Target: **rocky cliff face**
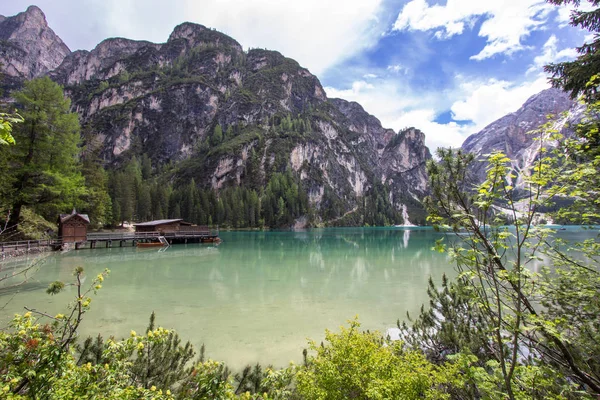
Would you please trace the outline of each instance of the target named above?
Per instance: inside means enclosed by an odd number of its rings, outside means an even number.
[[[86,137],[101,143],[102,155],[108,166],[116,166],[135,155],[148,154],[155,166],[174,165],[173,180],[187,183],[192,177],[199,185],[217,190],[234,185],[265,185],[272,173],[291,171],[306,190],[312,206],[318,211],[334,204],[341,206],[340,214],[354,213],[368,196],[374,196],[375,187],[385,186],[385,190],[377,189],[377,193],[387,193],[385,200],[398,211],[421,212],[418,201],[427,191],[424,165],[430,155],[420,131],[411,129],[398,133],[382,127],[380,122],[358,104],[339,99],[328,99],[318,79],[295,61],[273,51],[256,49],[245,52],[235,40],[221,33],[197,24],[185,23],[176,27],[166,43],[159,44],[118,38],[105,40],[91,51],[58,52],[60,38],[51,46],[55,58],[46,57],[44,70],[34,60],[35,47],[24,46],[21,59],[21,78],[28,78],[45,73],[64,86],[74,108],[80,115]],[[50,34],[42,14],[37,20],[46,36]],[[0,22],[2,28],[11,19],[24,18],[19,15]],[[14,24],[13,31],[22,30],[25,24]],[[38,8],[23,14],[38,14]],[[390,223],[403,223],[401,219]]]
[[[508,178],[513,186],[518,187],[522,185],[521,170],[529,168],[539,155],[541,142],[539,133],[534,133],[542,125],[550,121],[548,115],[554,115],[553,128],[566,135],[570,134],[569,128],[582,116],[583,108],[571,99],[567,93],[554,88],[543,91],[529,98],[519,110],[503,117],[489,125],[481,131],[467,138],[461,148],[476,155],[479,161],[475,163],[473,169],[476,179],[482,181],[485,177],[485,155],[495,151],[503,151],[511,160],[512,171],[517,178]],[[554,145],[547,140],[547,134],[544,138],[544,146]],[[566,111],[570,111],[568,119],[560,116]]]
[[[66,56],[70,54],[70,50],[48,25],[42,11],[37,6],[30,6],[26,11],[11,17],[0,17],[0,62],[3,66],[2,70],[9,78],[26,79],[32,79],[54,69],[60,65]]]

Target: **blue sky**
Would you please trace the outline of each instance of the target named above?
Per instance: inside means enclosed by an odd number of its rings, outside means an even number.
[[[118,36],[164,43],[175,25],[185,21],[197,22],[229,34],[247,48],[259,47],[277,50],[298,61],[318,76],[330,97],[339,97],[361,103],[367,111],[380,119],[385,127],[398,130],[411,125],[425,131],[427,144],[432,150],[439,146],[459,146],[468,135],[476,132],[503,115],[517,110],[528,97],[548,87],[542,66],[550,62],[568,60],[577,56],[573,48],[584,42],[587,33],[568,26],[569,9],[554,7],[542,0],[305,0],[171,0],[38,0],[36,4],[45,12],[49,24],[71,49],[91,49],[104,38]],[[33,3],[23,0],[0,3],[0,14],[7,16],[23,11]]]

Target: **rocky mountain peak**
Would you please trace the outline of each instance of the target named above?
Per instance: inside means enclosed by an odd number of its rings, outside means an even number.
[[[23,79],[32,79],[58,67],[70,51],[66,45],[47,24],[46,18],[42,10],[35,6],[30,6],[26,11],[11,17],[3,17],[0,21],[0,38],[3,42],[0,48],[0,61],[4,66],[4,73],[10,77],[17,77]]]
[[[108,57],[121,56],[124,54],[131,54],[145,46],[152,45],[152,43],[145,41],[140,41],[117,37],[118,38],[109,38],[104,40],[91,51],[100,57]]]
[[[185,22],[175,27],[168,40],[167,43],[173,42],[179,39],[184,39],[187,43],[189,48],[193,48],[200,45],[208,46],[213,45],[217,47],[222,46],[230,47],[239,52],[243,51],[242,46],[236,41],[230,37],[222,33],[199,24],[189,22]]]
[[[420,130],[414,127],[410,127],[403,130],[399,132],[399,135],[403,135],[405,138],[405,140],[409,141],[417,145],[424,145],[425,141],[425,134]]]
[[[549,114],[558,117],[566,111],[572,110],[578,106],[567,93],[557,89],[551,88],[532,96],[515,112],[507,115],[490,124],[481,131],[468,137],[462,145],[462,149],[476,155],[480,161],[474,165],[473,170],[478,180],[485,178],[485,167],[484,156],[494,151],[503,151],[512,161],[513,172],[519,177],[519,171],[530,166],[538,156],[540,143],[535,140],[536,136],[531,133],[547,122]],[[564,128],[563,122],[559,130]],[[517,186],[520,180],[517,178]]]
[[[531,130],[536,129],[547,120],[548,115],[558,115],[571,108],[574,104],[567,93],[557,89],[550,88],[530,97],[516,112],[507,115],[490,124],[481,131],[468,137],[462,145],[464,150],[477,154],[487,151],[500,150],[505,152],[510,157],[515,155],[519,150],[533,142],[533,136],[526,134]]]
[[[198,34],[209,29],[203,25],[189,22],[185,22],[175,27],[168,40],[169,42],[178,39],[184,39],[188,40],[192,38]]]
[[[379,119],[365,111],[359,103],[351,101],[347,101],[343,99],[334,98],[328,100],[350,121],[347,126],[349,130],[365,135],[363,138],[369,145],[372,149],[380,154],[395,134],[393,130],[383,128]]]
[[[30,5],[25,12],[20,13],[13,17],[14,19],[14,23],[20,25],[35,29],[47,29],[48,26],[45,15],[41,9],[34,5]]]

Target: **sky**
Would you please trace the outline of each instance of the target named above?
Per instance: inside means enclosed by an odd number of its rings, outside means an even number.
[[[36,4],[25,0],[3,0],[0,4],[0,15],[13,16],[33,3],[43,10],[50,26],[72,50],[83,49],[90,50],[105,38],[120,37],[164,43],[176,25],[186,21],[199,23],[230,35],[245,48],[264,48],[278,51],[295,60],[318,76],[328,95],[358,102],[381,121],[384,127],[398,130],[412,126],[424,131],[428,148],[459,146],[469,136],[506,114],[515,111],[531,96],[549,87],[542,67],[547,63],[575,59],[575,47],[590,39],[589,33],[568,25],[570,10],[565,7],[556,7],[543,0],[373,0],[144,0],[37,0]]]

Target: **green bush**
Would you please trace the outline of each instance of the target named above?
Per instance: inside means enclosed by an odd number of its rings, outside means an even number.
[[[297,373],[297,391],[301,398],[330,400],[345,399],[442,399],[450,397],[446,389],[459,384],[456,380],[457,365],[437,366],[429,362],[422,353],[415,351],[405,351],[401,342],[392,342],[384,340],[378,332],[360,332],[360,325],[357,320],[349,321],[349,328],[342,327],[340,333],[326,332],[326,343],[318,345],[314,342],[310,342],[310,349],[317,354],[307,358],[305,367]]]

